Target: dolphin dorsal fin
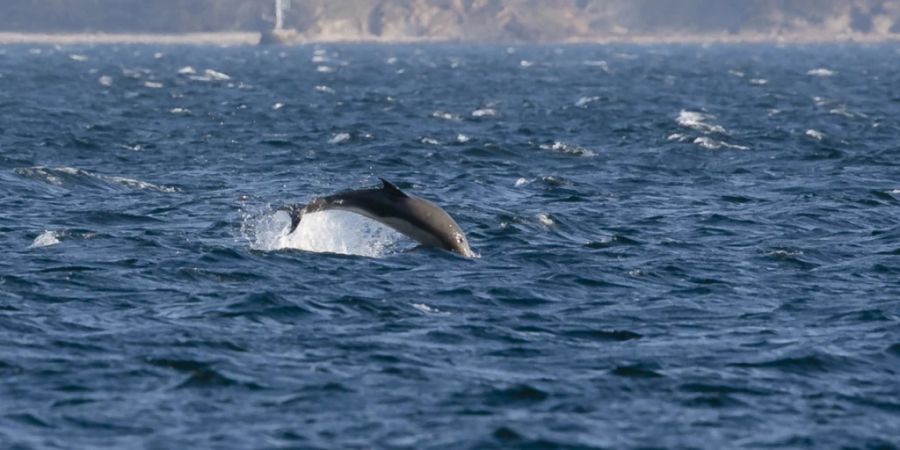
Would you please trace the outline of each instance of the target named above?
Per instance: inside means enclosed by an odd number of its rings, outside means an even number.
[[[383,190],[391,194],[403,197],[407,197],[407,195],[403,192],[396,186],[390,182],[383,178],[380,178],[383,184],[382,189]]]

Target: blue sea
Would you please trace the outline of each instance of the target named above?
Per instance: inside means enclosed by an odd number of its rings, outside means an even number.
[[[322,44],[290,47],[0,45],[0,449],[136,448],[359,449],[723,449],[896,449],[900,444],[900,56],[897,45],[567,45],[563,46]],[[373,221],[345,212],[310,213],[293,234],[281,206],[344,190],[378,186],[380,176],[445,208],[465,230],[476,259],[425,248]]]

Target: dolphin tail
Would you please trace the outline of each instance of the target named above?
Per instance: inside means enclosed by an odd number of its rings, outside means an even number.
[[[306,209],[306,205],[298,205],[288,205],[278,208],[278,211],[283,211],[287,212],[290,216],[291,220],[291,225],[290,229],[289,234],[294,232],[298,226]]]

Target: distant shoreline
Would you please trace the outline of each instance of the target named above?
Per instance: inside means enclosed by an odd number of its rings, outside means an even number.
[[[531,44],[637,44],[641,45],[666,44],[806,44],[888,43],[900,41],[900,34],[850,34],[831,36],[800,34],[772,34],[754,33],[732,34],[685,34],[666,35],[622,35],[578,37],[555,41],[539,41]],[[260,38],[260,32],[221,32],[166,34],[138,33],[40,33],[0,32],[0,45],[25,44],[46,45],[143,44],[174,45],[257,45]],[[524,45],[529,42],[475,41],[438,37],[394,36],[390,37],[346,35],[301,36],[287,45],[297,45],[323,43],[440,43]]]

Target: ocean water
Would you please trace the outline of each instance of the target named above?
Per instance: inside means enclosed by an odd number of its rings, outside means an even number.
[[[2,46],[0,52],[0,448],[448,448],[898,448],[900,440],[900,62],[897,46],[563,46],[329,45],[288,47],[110,46]],[[477,259],[417,247],[402,235],[349,213],[310,214],[294,235],[278,207],[342,190],[377,186],[379,176],[443,206],[465,230]]]

